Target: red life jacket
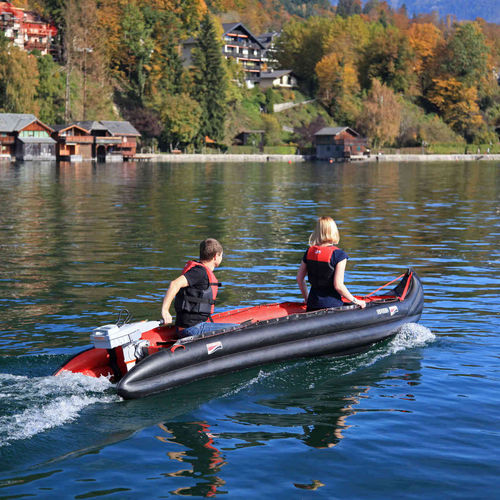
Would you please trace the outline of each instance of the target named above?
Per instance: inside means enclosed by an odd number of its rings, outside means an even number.
[[[190,286],[182,288],[178,293],[175,299],[174,305],[178,316],[188,312],[191,317],[199,315],[199,322],[203,322],[207,320],[214,311],[214,307],[218,289],[220,285],[211,269],[199,262],[195,261],[188,261],[183,270],[182,275],[186,274],[189,270],[196,266],[200,266],[206,271],[208,278],[208,287],[203,290]]]
[[[339,248],[334,246],[323,246],[315,245],[308,248],[306,256],[306,262],[308,279],[312,287],[322,289],[329,288],[333,289],[333,279],[335,268],[331,263],[331,258],[335,250]]]

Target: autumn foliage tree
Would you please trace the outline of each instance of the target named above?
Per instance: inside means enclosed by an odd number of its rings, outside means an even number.
[[[457,132],[465,137],[469,140],[472,140],[478,131],[485,125],[477,103],[477,88],[467,86],[453,77],[445,80],[435,79],[433,88],[429,93],[429,100],[436,106],[446,122]]]
[[[434,63],[437,49],[443,42],[443,37],[441,32],[434,24],[428,23],[412,23],[408,30],[408,37],[410,45],[415,55],[413,68],[418,77],[418,81],[421,92],[425,92],[432,82],[432,67]]]
[[[2,33],[0,33],[0,112],[9,113],[30,113],[37,114],[39,110],[39,104],[36,98],[36,90],[38,82],[38,70],[36,57],[25,52],[9,43]]]
[[[392,145],[399,133],[401,117],[401,105],[394,91],[377,79],[374,79],[369,92],[363,102],[362,111],[358,119],[357,126],[362,133],[371,139],[372,145],[376,147],[384,145]]]
[[[65,9],[65,47],[67,80],[66,119],[81,120],[113,118],[114,114],[112,103],[112,88],[109,81],[108,61],[101,42],[104,35],[98,24],[99,15],[96,0],[68,0]],[[73,79],[77,81],[75,85],[71,85]]]
[[[185,147],[195,141],[200,147],[205,137],[229,143],[234,135],[234,124],[267,131],[274,144],[284,137],[280,121],[283,115],[265,116],[272,104],[257,87],[250,92],[246,87],[241,64],[223,59],[220,45],[223,22],[243,22],[255,36],[267,31],[282,31],[276,42],[277,68],[291,69],[298,80],[301,92],[318,101],[338,125],[357,126],[377,144],[415,144],[435,136],[454,138],[457,132],[470,141],[492,136],[500,121],[500,88],[493,73],[500,63],[500,27],[479,19],[475,22],[457,22],[453,19],[439,19],[437,12],[409,17],[404,5],[396,10],[385,0],[339,0],[335,8],[329,0],[81,0],[16,0],[16,5],[35,10],[58,25],[57,56],[55,61],[22,52],[9,44],[0,44],[0,107],[3,111],[38,112],[46,121],[61,121],[63,101],[66,113],[65,120],[128,118],[142,134],[143,142],[168,148]],[[189,38],[198,39],[199,49],[193,52],[194,69],[183,67],[182,45]],[[397,131],[402,102],[407,112]],[[276,92],[267,96],[290,99]]]

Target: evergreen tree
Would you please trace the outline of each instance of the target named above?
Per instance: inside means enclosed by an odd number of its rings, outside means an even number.
[[[227,78],[224,67],[221,46],[212,18],[207,12],[202,20],[197,41],[197,47],[193,50],[194,80],[193,97],[200,105],[202,111],[200,121],[200,128],[197,141],[199,147],[206,136],[215,141],[222,141],[224,137],[224,129],[227,107],[226,93],[227,87]]]
[[[340,16],[345,18],[362,13],[362,6],[360,0],[339,0],[338,3],[336,13]]]
[[[50,55],[44,55],[38,54],[37,61],[39,75],[39,79],[36,91],[36,98],[40,105],[39,116],[40,120],[48,124],[58,124],[64,122],[65,104],[65,79],[62,71],[62,67],[55,63]]]

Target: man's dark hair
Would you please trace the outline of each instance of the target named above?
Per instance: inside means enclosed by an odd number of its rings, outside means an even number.
[[[223,253],[223,248],[221,244],[217,240],[212,238],[208,238],[200,243],[200,261],[209,261],[213,259],[217,254]]]

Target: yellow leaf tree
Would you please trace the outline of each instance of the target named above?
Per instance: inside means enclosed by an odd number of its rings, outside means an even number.
[[[421,91],[425,91],[431,83],[431,79],[429,75],[434,58],[437,49],[443,41],[443,37],[441,32],[434,24],[428,23],[413,23],[410,27],[407,32],[410,45],[415,53],[414,65],[414,69],[418,76]]]
[[[356,102],[356,97],[360,89],[357,72],[353,61],[349,61],[347,57],[337,53],[330,53],[322,58],[316,66],[316,72],[318,79],[319,90],[318,93],[320,99],[338,121],[349,122],[353,121],[356,117],[357,113]]]
[[[463,135],[468,139],[472,139],[478,129],[484,126],[484,121],[479,111],[477,88],[468,86],[454,78],[447,79],[433,79],[433,87],[429,93],[428,98],[437,108],[445,121],[455,131]]]

